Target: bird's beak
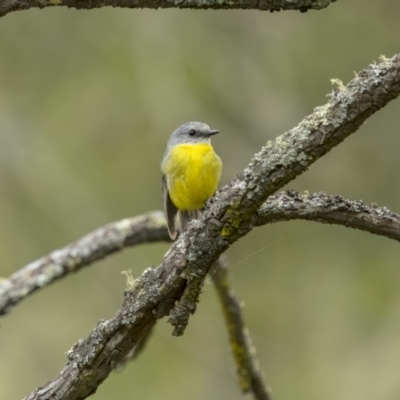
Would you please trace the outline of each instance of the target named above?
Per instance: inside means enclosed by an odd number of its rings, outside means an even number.
[[[219,133],[219,130],[211,130],[209,131],[207,136],[211,136],[215,135]]]

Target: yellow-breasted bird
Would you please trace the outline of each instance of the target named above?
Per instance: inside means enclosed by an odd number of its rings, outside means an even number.
[[[207,199],[215,193],[221,175],[222,163],[220,158],[214,151],[211,145],[211,137],[220,131],[211,129],[207,124],[199,122],[190,122],[182,125],[173,132],[168,142],[166,151],[161,164],[162,176],[162,188],[164,203],[164,208],[170,237],[174,241],[178,235],[177,226],[182,233],[190,220],[199,218]]]

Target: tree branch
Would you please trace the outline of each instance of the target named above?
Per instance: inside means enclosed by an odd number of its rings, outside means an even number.
[[[232,354],[234,358],[240,387],[243,393],[252,392],[256,400],[271,400],[271,396],[268,388],[265,384],[263,378],[252,342],[241,311],[241,305],[233,290],[229,269],[224,256],[222,255],[210,273],[212,280],[217,291],[223,312],[230,340]]]
[[[269,197],[259,210],[257,222],[258,226],[272,223],[296,219],[312,221],[330,224],[337,224],[393,239],[400,242],[400,215],[392,212],[387,207],[379,207],[375,204],[370,207],[364,205],[362,201],[351,201],[344,199],[340,196],[329,196],[324,193],[302,194],[292,191],[288,191]]]
[[[83,399],[94,393],[111,371],[152,327],[157,319],[169,314],[172,309],[178,310],[174,316],[175,328],[180,334],[191,313],[195,311],[197,301],[205,277],[212,265],[229,246],[252,229],[257,219],[256,214],[263,202],[272,194],[307,169],[310,165],[360,127],[367,118],[400,94],[400,55],[379,64],[373,64],[363,71],[345,87],[333,91],[330,101],[324,106],[318,108],[295,128],[267,144],[253,159],[247,168],[222,189],[209,201],[201,220],[193,221],[173,245],[158,268],[148,268],[128,289],[122,305],[115,318],[100,323],[87,338],[78,342],[68,353],[69,361],[57,378],[30,394],[26,399],[70,399]]]
[[[76,271],[128,246],[133,246],[137,244],[164,241],[169,241],[169,237],[166,233],[164,214],[159,210],[143,215],[109,224],[89,234],[77,241],[44,257],[29,264],[15,273],[8,279],[0,282],[0,315],[5,315],[17,304],[27,296],[72,272]]]
[[[105,226],[87,235],[81,239],[30,264],[13,274],[10,278],[0,281],[0,315],[5,315],[17,304],[29,295],[63,277],[126,247],[147,243],[162,241],[170,241],[163,213],[159,211],[154,211],[141,216],[125,219]],[[269,197],[257,213],[256,226],[297,219],[306,220],[317,222],[342,225],[400,241],[400,216],[385,207],[379,207],[375,204],[371,207],[366,206],[360,201],[351,201],[338,196],[331,196],[324,193],[302,194],[292,191],[286,191]]]
[[[126,8],[148,8],[152,9],[165,8],[178,8],[183,9],[187,8],[198,9],[253,9],[273,11],[288,10],[297,10],[304,12],[311,10],[319,10],[327,7],[333,2],[338,0],[273,0],[237,0],[233,1],[227,0],[172,0],[174,1],[161,0],[79,0],[0,0],[0,18],[13,11],[24,10],[31,8],[43,8],[57,6],[66,6],[70,8],[83,9],[88,9],[101,8],[107,6]]]
[[[10,278],[0,281],[0,316],[5,315],[17,304],[35,291],[46,287],[55,281],[92,263],[130,246],[161,241],[170,241],[165,221],[164,214],[160,211],[154,211],[143,215],[111,223],[87,235],[81,239],[38,260],[31,263],[13,274]],[[400,216],[385,207],[366,206],[360,201],[351,201],[338,196],[332,196],[324,193],[302,194],[292,191],[287,191],[270,196],[257,212],[255,226],[261,226],[273,223],[298,219],[330,224],[336,224],[345,226],[400,241]]]

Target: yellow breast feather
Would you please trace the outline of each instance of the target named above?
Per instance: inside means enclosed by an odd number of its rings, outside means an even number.
[[[206,143],[190,144],[184,144],[176,145],[172,150],[167,162],[163,167],[163,173],[167,179],[167,184],[170,196],[172,201],[179,210],[185,210],[190,211],[203,208],[207,199],[215,193],[221,174],[222,164],[221,160],[214,151],[211,145]]]

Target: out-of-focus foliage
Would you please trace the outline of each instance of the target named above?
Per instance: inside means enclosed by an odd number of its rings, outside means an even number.
[[[330,78],[351,79],[356,72],[383,54],[389,57],[398,52],[400,3],[387,0],[339,1],[323,11],[304,14],[295,12],[131,10],[109,9],[86,11],[51,9],[13,13],[0,20],[0,276],[7,276],[27,263],[110,221],[161,208],[159,164],[169,135],[181,122],[199,119],[222,131],[213,143],[224,161],[223,184],[241,170],[264,143],[294,126],[316,106],[324,104],[331,89]],[[399,243],[364,233],[312,223],[291,222],[258,229],[228,250],[236,290],[245,303],[245,314],[262,364],[276,399],[343,399],[400,399],[400,294]],[[65,351],[80,338],[87,335],[99,319],[112,317],[121,303],[125,283],[120,271],[130,269],[138,276],[147,266],[159,264],[169,245],[159,244],[127,250],[70,277],[27,299],[0,322],[0,398],[17,400],[58,373],[66,361]],[[210,284],[206,285],[199,307],[182,339],[171,337],[171,327],[161,320],[145,353],[121,373],[114,374],[97,390],[96,400],[124,399],[240,399],[218,302]],[[363,128],[287,187],[298,190],[321,191],[385,205],[400,212],[399,99],[370,119]]]

